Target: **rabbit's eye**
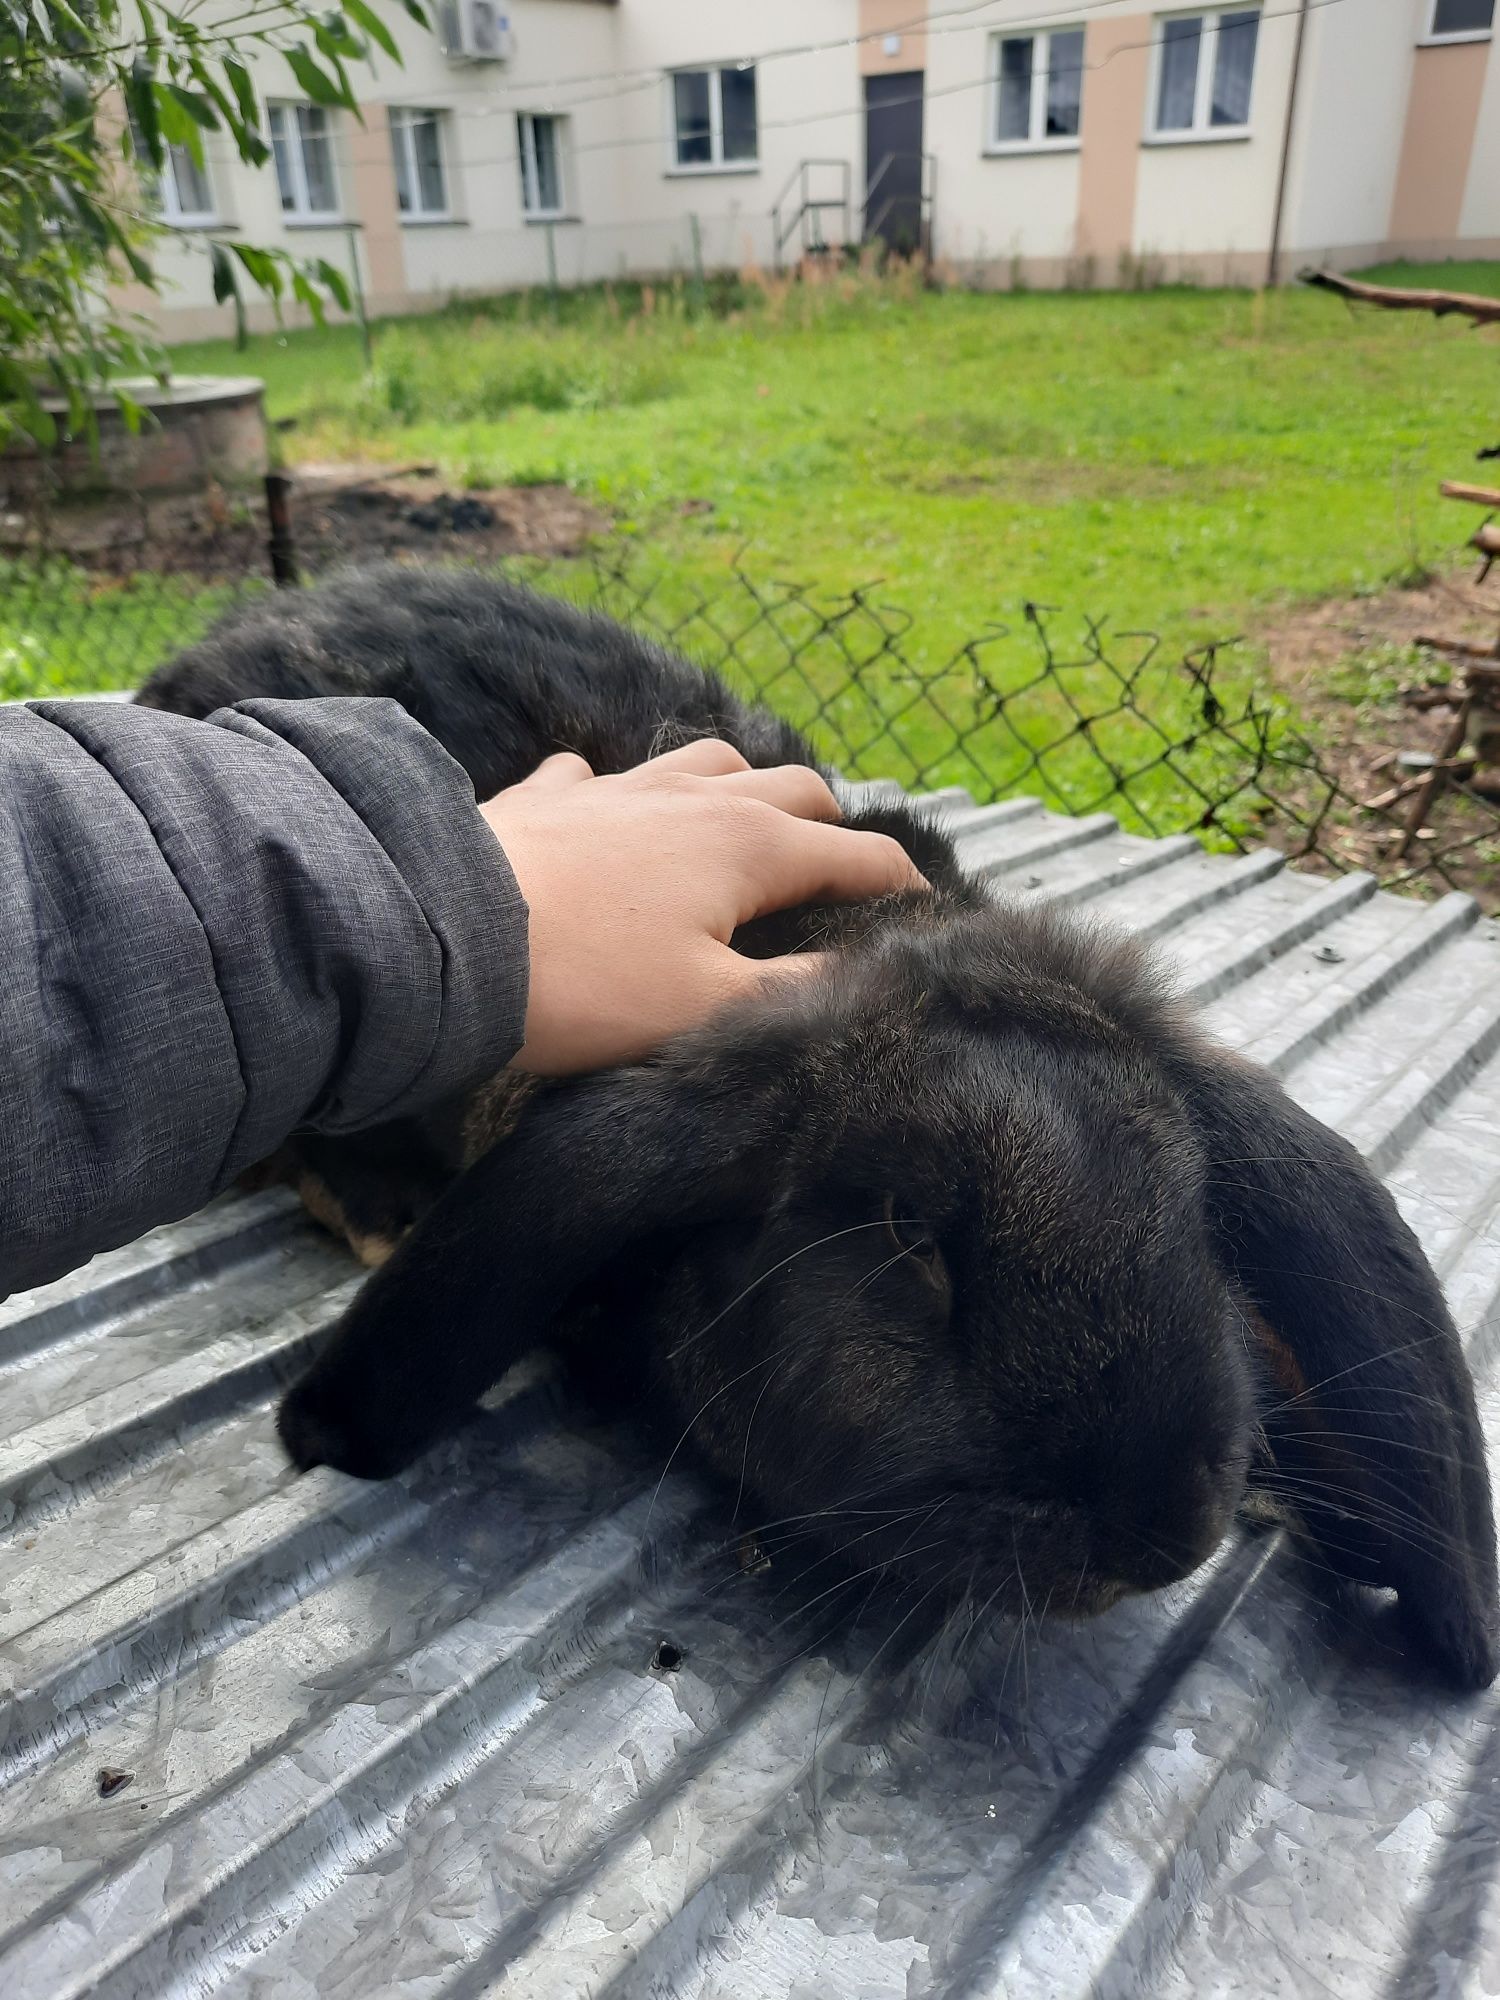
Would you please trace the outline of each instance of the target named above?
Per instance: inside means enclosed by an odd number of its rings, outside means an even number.
[[[904,1211],[893,1194],[887,1194],[884,1201],[884,1217],[887,1231],[897,1252],[921,1269],[934,1283],[946,1284],[946,1274],[937,1242],[926,1221]]]

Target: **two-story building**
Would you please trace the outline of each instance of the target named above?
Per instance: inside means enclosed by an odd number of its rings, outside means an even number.
[[[416,310],[464,292],[777,262],[818,243],[918,243],[977,282],[1112,285],[1162,277],[1256,284],[1314,259],[1346,267],[1381,256],[1500,256],[1500,70],[1492,35],[1496,0],[1282,0],[1123,13],[1130,0],[945,0],[761,0],[753,10],[721,0],[444,0],[431,35],[390,7],[403,65],[375,52],[360,89],[362,120],[307,103],[279,55],[254,57],[274,160],[256,171],[210,137],[201,169],[179,148],[153,197],[176,234],[159,255],[171,292],[151,309],[169,338],[226,330],[229,309],[213,304],[206,238],[231,234],[329,260],[357,277],[370,313]]]

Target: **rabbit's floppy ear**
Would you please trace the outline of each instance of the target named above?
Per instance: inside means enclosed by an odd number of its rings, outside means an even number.
[[[762,1078],[686,1063],[672,1069],[650,1064],[559,1084],[534,1098],[516,1129],[451,1186],[362,1290],[314,1362],[282,1402],[278,1424],[289,1455],[303,1470],[322,1462],[362,1477],[383,1477],[401,1469],[461,1420],[478,1397],[542,1339],[565,1300],[630,1243],[664,1226],[718,1219],[763,1207],[771,1168],[774,1086]]]
[[[1248,1330],[1267,1363],[1264,1427],[1273,1461],[1260,1482],[1292,1506],[1330,1565],[1356,1582],[1395,1588],[1409,1623],[1459,1685],[1485,1687],[1497,1671],[1495,1533],[1484,1447],[1470,1374],[1436,1277],[1390,1196],[1353,1147],[1297,1106],[1267,1071],[1201,1043],[1188,1050],[1177,1079],[1207,1158],[1206,1205],[1218,1257],[1254,1309]]]

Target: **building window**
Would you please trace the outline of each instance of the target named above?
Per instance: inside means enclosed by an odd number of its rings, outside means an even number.
[[[747,65],[674,72],[672,77],[675,153],[677,168],[703,169],[755,162],[759,155],[755,66]]]
[[[443,133],[444,114],[437,110],[406,107],[390,107],[389,116],[399,211],[403,217],[414,220],[446,218],[450,214],[444,162]]]
[[[211,223],[216,220],[214,200],[206,166],[196,163],[187,145],[177,144],[169,147],[164,167],[158,181],[158,193],[163,217],[172,222],[198,224]]]
[[[187,146],[178,143],[167,147],[163,169],[158,173],[151,171],[146,150],[132,120],[132,134],[142,189],[165,221],[180,225],[207,225],[218,221],[208,170],[196,162]]]
[[[1258,10],[1232,10],[1164,18],[1158,25],[1154,128],[1158,136],[1193,136],[1241,131],[1248,127],[1259,18]]]
[[[268,119],[282,214],[295,221],[336,219],[338,211],[330,126],[327,112],[322,106],[281,102],[268,105]]]
[[[1491,35],[1496,0],[1434,0],[1431,19],[1430,35],[1432,39],[1482,38]]]
[[[537,114],[518,114],[517,126],[523,213],[534,220],[560,216],[564,209],[563,156],[563,119],[557,116]]]
[[[993,104],[991,144],[998,147],[1024,147],[1076,142],[1080,131],[1084,31],[1071,28],[1018,36],[994,37]]]

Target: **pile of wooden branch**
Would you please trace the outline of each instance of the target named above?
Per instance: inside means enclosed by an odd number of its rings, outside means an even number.
[[[1412,707],[1453,709],[1450,724],[1432,760],[1367,803],[1372,810],[1387,810],[1408,799],[1398,856],[1404,858],[1422,830],[1440,791],[1455,783],[1484,796],[1500,798],[1500,630],[1491,646],[1437,636],[1422,636],[1416,643],[1449,661],[1453,677],[1405,690],[1403,697]],[[1429,312],[1437,316],[1463,315],[1474,325],[1500,325],[1500,299],[1475,294],[1369,284],[1325,270],[1301,272],[1302,281],[1355,301],[1387,309]],[[1500,488],[1460,481],[1442,481],[1442,497],[1486,509],[1485,517],[1468,541],[1482,559],[1478,581],[1483,584],[1500,553]],[[1480,460],[1500,456],[1499,446],[1478,452]]]

